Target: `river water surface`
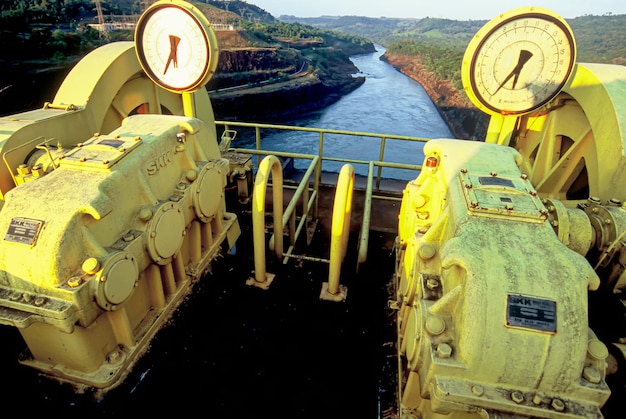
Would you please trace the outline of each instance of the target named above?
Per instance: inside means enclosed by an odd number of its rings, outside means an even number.
[[[375,53],[352,56],[351,60],[361,72],[356,77],[365,77],[365,81],[359,88],[327,107],[280,123],[287,125],[331,129],[428,138],[455,138],[421,85],[398,71],[380,58],[386,49],[378,45]],[[345,157],[361,160],[378,160],[380,140],[366,137],[353,137],[325,134],[324,153],[327,157]],[[317,154],[319,134],[288,131],[274,131],[262,137],[262,146],[274,150],[308,154]],[[387,140],[384,160],[410,164],[420,164],[423,159],[422,143],[393,140]],[[415,178],[415,172],[391,169],[385,169],[382,176],[406,179]],[[244,135],[240,141],[232,144],[236,147],[246,147],[253,146],[253,137]],[[340,164],[324,163],[324,170],[338,172]],[[354,165],[357,174],[367,174],[367,167],[363,165]],[[306,162],[296,162],[296,168],[306,167]]]

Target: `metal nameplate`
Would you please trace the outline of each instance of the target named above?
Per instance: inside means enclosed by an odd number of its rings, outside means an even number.
[[[98,144],[103,145],[109,146],[115,148],[119,148],[125,144],[125,142],[117,139],[106,139],[106,138],[99,141],[98,140]]]
[[[507,326],[524,328],[551,333],[556,333],[556,303],[555,301],[520,295],[508,295],[507,304]]]
[[[512,180],[499,177],[487,176],[479,176],[478,181],[480,185],[487,186],[498,186],[511,188],[515,188],[515,185]]]
[[[35,244],[41,228],[43,224],[43,221],[31,219],[17,217],[12,219],[3,240],[32,246]]]

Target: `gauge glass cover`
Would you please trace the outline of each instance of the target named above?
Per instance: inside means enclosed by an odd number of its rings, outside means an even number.
[[[154,3],[152,11],[148,10],[141,18],[137,25],[135,39],[138,58],[147,75],[156,83],[166,89],[178,92],[193,91],[203,86],[208,80],[212,74],[211,68],[212,52],[212,31],[207,22],[203,21],[202,16],[193,9],[184,7],[184,3],[160,3]]]
[[[507,114],[524,114],[540,108],[556,96],[568,80],[574,67],[576,56],[574,37],[570,27],[562,18],[544,9],[532,8],[523,8],[504,14],[488,23],[482,28],[468,45],[463,62],[462,73],[464,86],[469,98],[480,108],[488,113]]]

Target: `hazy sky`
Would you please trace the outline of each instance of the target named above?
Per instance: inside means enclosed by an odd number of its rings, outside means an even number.
[[[506,1],[500,0],[248,0],[248,2],[256,5],[266,10],[276,17],[283,15],[294,15],[300,17],[316,17],[324,15],[331,15],[335,16],[350,15],[377,17],[402,17],[419,18],[428,17],[447,18],[461,20],[475,20],[490,19],[501,13],[518,7],[531,6],[536,6],[552,10],[565,18],[572,18],[588,14],[595,15],[602,15],[609,12],[613,14],[626,14],[626,0],[542,0],[526,1],[510,0]]]

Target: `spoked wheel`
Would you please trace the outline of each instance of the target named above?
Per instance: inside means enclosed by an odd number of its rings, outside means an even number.
[[[522,154],[523,160],[521,167],[522,172],[526,174],[541,196],[565,200],[585,199],[599,191],[590,191],[590,178],[595,179],[599,174],[598,150],[592,129],[583,111],[574,100],[564,100],[563,106],[557,110],[537,117],[524,116],[520,120],[520,126],[514,146]],[[536,130],[537,126],[543,126],[542,130]]]
[[[624,202],[626,198],[626,152],[623,142],[626,138],[624,124],[619,122],[626,113],[626,100],[621,93],[626,86],[626,67],[596,64],[578,64],[573,79],[549,105],[536,113],[519,117],[509,144],[517,149],[522,155],[521,170],[527,175],[541,196],[563,200],[583,200],[593,196],[604,202],[614,199]]]

